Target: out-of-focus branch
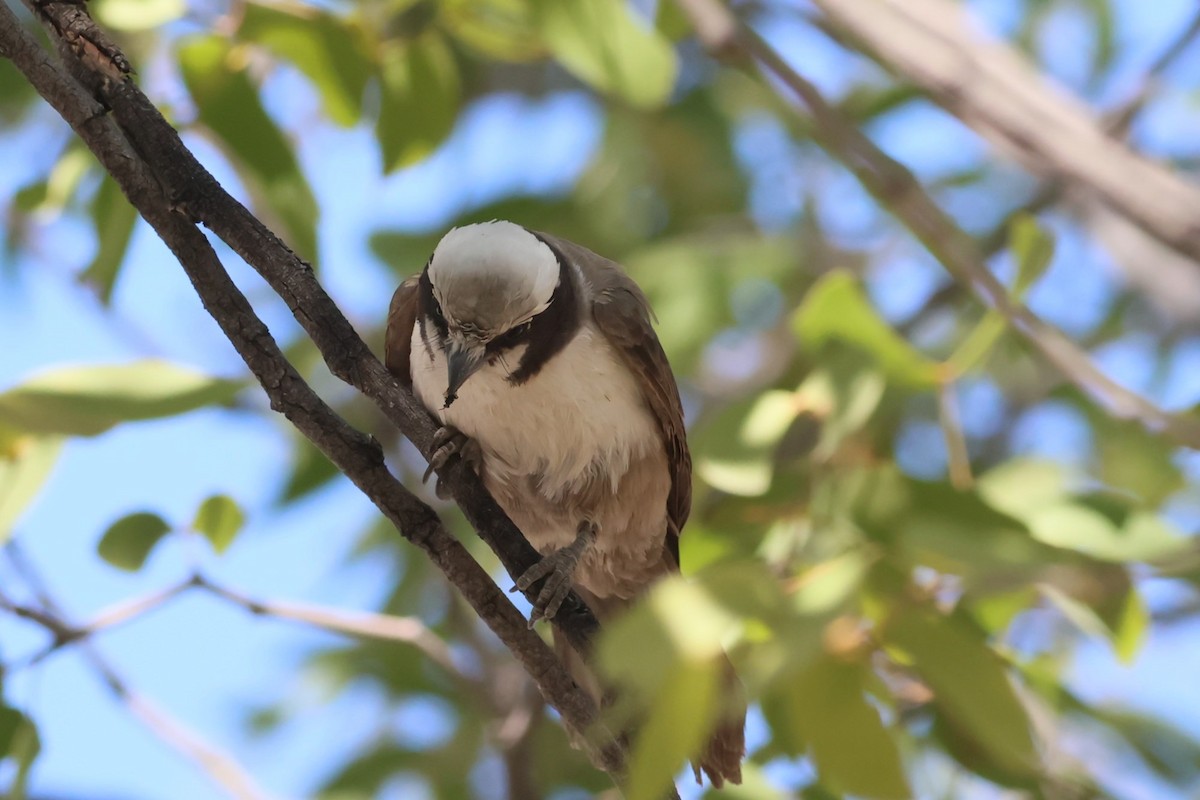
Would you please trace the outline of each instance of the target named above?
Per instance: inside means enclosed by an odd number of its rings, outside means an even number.
[[[974,30],[967,7],[947,0],[816,0],[831,22],[882,63],[923,88],[932,98],[965,123],[1000,144],[1038,174],[1078,186],[1179,253],[1200,264],[1200,190],[1113,138],[1087,108],[1070,94],[1044,81],[1015,50]],[[1179,41],[1181,50],[1194,34],[1189,29]],[[1167,63],[1175,56],[1168,50]]]
[[[158,738],[196,764],[211,781],[236,800],[263,800],[269,796],[244,769],[228,754],[209,742],[143,696],[132,690],[110,663],[87,641],[79,641],[82,656],[113,695]],[[6,595],[0,594],[0,607],[42,626],[58,641],[81,640],[81,628],[70,623],[30,561],[23,554],[21,550],[10,542],[5,551],[16,573],[33,590],[38,606],[17,604]]]
[[[1182,445],[1200,449],[1200,422],[1167,412],[1145,398],[1113,381],[1067,336],[1010,297],[1002,283],[993,275],[974,240],[943,212],[908,169],[880,150],[869,138],[830,104],[813,84],[804,78],[755,32],[740,22],[715,0],[677,0],[699,32],[716,31],[724,38],[703,41],[710,51],[727,57],[746,56],[794,93],[810,112],[809,126],[816,141],[855,175],[866,190],[916,237],[956,280],[968,287],[978,300],[1000,313],[1007,322],[1037,352],[1070,381],[1117,418],[1134,420]],[[723,26],[711,21],[722,15],[728,19]]]

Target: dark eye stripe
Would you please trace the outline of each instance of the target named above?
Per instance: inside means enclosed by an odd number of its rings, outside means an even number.
[[[528,340],[529,334],[532,328],[532,320],[513,328],[489,342],[486,348],[488,353],[496,353],[513,348]]]

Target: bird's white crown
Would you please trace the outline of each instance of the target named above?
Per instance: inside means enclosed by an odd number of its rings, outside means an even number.
[[[510,222],[498,220],[454,228],[444,235],[435,249],[428,268],[434,294],[449,321],[495,334],[527,321],[548,307],[559,278],[559,262],[547,245],[523,227]]]

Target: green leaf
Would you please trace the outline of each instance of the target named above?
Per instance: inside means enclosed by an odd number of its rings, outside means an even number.
[[[41,374],[14,388],[0,394],[0,425],[31,433],[91,436],[104,432],[121,422],[172,416],[206,406],[230,402],[243,385],[239,382],[215,378],[165,361],[145,360],[123,365],[65,367]]]
[[[725,409],[706,427],[703,439],[705,446],[697,450],[705,455],[697,459],[697,474],[710,485],[725,492],[742,496],[756,496],[765,493],[770,486],[773,472],[772,453],[801,409],[795,393],[782,390],[771,390]]]
[[[1193,786],[1200,775],[1200,745],[1192,736],[1168,723],[1136,711],[1112,708],[1106,709],[1089,708],[1087,713],[1109,726],[1130,744],[1146,764],[1164,779],[1181,788]]]
[[[647,722],[639,729],[630,760],[627,796],[630,800],[658,800],[671,783],[673,777],[685,761],[701,752],[717,714],[720,672],[718,661],[677,662],[650,705]]]
[[[455,39],[486,57],[503,61],[522,62],[544,57],[545,52],[533,24],[531,9],[524,0],[441,0],[438,17],[442,27]]]
[[[669,41],[646,21],[635,19],[626,0],[532,0],[535,24],[548,48],[564,67],[581,80],[602,92],[617,95],[632,105],[641,108],[655,108],[666,102],[674,85],[678,69],[677,57]]]
[[[1175,460],[1177,448],[1167,440],[1147,433],[1140,423],[1117,420],[1096,409],[1090,409],[1089,418],[1094,432],[1096,476],[1111,487],[1132,492],[1148,506],[1158,506],[1171,495],[1186,486],[1187,482]]]
[[[134,572],[140,570],[159,540],[169,532],[170,526],[162,517],[148,511],[141,511],[119,518],[105,531],[96,550],[100,557],[119,569]]]
[[[29,717],[16,709],[0,705],[0,764],[10,760],[16,767],[6,798],[10,800],[24,800],[30,770],[34,761],[40,752],[41,744],[37,729]]]
[[[1064,616],[1081,631],[1087,635],[1108,640],[1119,659],[1126,664],[1131,663],[1146,635],[1150,620],[1145,604],[1135,587],[1130,587],[1118,607],[1116,616],[1111,622],[1107,621],[1094,609],[1054,586],[1041,583],[1038,588],[1044,596],[1054,604]]]
[[[305,259],[312,261],[316,254],[317,203],[298,165],[290,143],[264,109],[246,70],[223,37],[202,35],[182,40],[177,52],[183,79],[198,109],[198,121],[216,135],[250,192],[261,215],[275,217],[266,221],[281,230],[287,243]]]
[[[106,174],[91,204],[91,212],[97,239],[97,252],[80,277],[81,281],[94,287],[103,303],[108,304],[138,217],[137,212],[127,200],[114,180]]]
[[[835,791],[867,798],[907,798],[912,796],[902,766],[896,741],[884,726],[877,711],[864,697],[864,686],[868,670],[863,664],[842,662],[825,655],[816,661],[792,681],[787,690],[788,706],[786,712],[798,741],[807,743],[823,785]]]
[[[192,528],[206,537],[216,553],[220,554],[226,550],[244,525],[244,514],[238,504],[231,498],[225,495],[215,495],[206,499],[200,506],[192,523]]]
[[[1015,458],[997,466],[980,477],[976,483],[976,488],[982,499],[995,509],[1025,521],[1031,512],[1065,498],[1068,493],[1068,477],[1062,465],[1055,462],[1025,458]]]
[[[816,347],[834,339],[850,343],[866,351],[893,380],[917,388],[930,388],[938,383],[938,364],[924,355],[903,339],[881,318],[862,291],[853,274],[843,270],[835,270],[825,275],[812,286],[793,319],[793,327],[797,335],[808,345]]]
[[[1167,558],[1186,549],[1188,541],[1172,533],[1166,523],[1150,512],[1136,511],[1128,515],[1121,524],[1095,508],[1075,502],[1061,502],[1044,507],[1029,515],[1029,525],[1034,536],[1047,544],[1079,551],[1095,558],[1118,562],[1149,561]]]
[[[102,537],[98,545],[98,553],[104,560],[121,569],[132,572],[139,570],[155,546],[171,528],[159,515],[149,512],[137,512],[121,518],[111,525]]]
[[[270,6],[251,2],[244,5],[238,35],[241,39],[263,45],[278,57],[288,60],[310,79],[320,94],[326,112],[335,123],[344,126],[354,125],[361,118],[363,94],[373,70],[365,55],[369,46],[358,28],[348,21],[305,5],[295,4],[274,4]]]
[[[435,31],[430,31],[416,39],[405,42],[394,41],[387,44],[382,55],[382,88],[381,107],[376,132],[381,147],[385,171],[390,171],[410,164],[428,155],[453,129],[461,99],[461,81],[457,63],[443,36]]]
[[[128,32],[139,32],[152,30],[182,17],[187,9],[184,0],[97,0],[92,6],[94,17],[107,27]]]
[[[1032,285],[1042,276],[1052,260],[1055,250],[1055,238],[1039,226],[1035,218],[1027,214],[1019,214],[1009,228],[1009,246],[1018,267],[1011,292],[1013,300],[1020,301]],[[1007,328],[1007,323],[1000,312],[992,310],[987,312],[983,318],[947,360],[955,374],[961,375],[972,369],[990,352]]]
[[[25,510],[37,495],[57,459],[62,440],[57,437],[35,437],[23,436],[12,441],[0,461],[0,544],[10,537],[13,527]]]
[[[884,635],[887,642],[902,649],[912,658],[915,668],[934,692],[936,706],[959,735],[972,740],[998,771],[1014,776],[1033,777],[1041,770],[1026,710],[1017,697],[1001,660],[986,644],[980,631],[959,616],[946,617],[927,609],[906,604],[898,606],[886,624]]]

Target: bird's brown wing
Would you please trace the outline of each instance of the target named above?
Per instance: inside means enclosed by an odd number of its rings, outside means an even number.
[[[384,345],[384,364],[405,388],[411,388],[412,383],[410,361],[411,342],[418,309],[418,276],[413,276],[403,282],[397,289],[392,298],[388,314]]]
[[[682,407],[677,385],[664,351],[652,326],[652,313],[647,299],[635,282],[615,263],[569,241],[539,233],[577,266],[593,292],[591,313],[599,329],[618,351],[635,377],[644,398],[658,425],[671,469],[672,485],[666,508],[673,528],[667,539],[667,547],[677,567],[679,562],[678,537],[690,513],[692,463],[687,443]]]

